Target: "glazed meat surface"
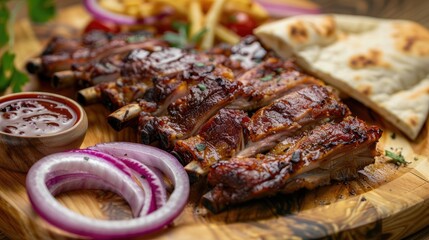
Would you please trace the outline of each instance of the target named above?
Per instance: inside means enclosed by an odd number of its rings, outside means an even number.
[[[149,122],[144,121],[144,125],[140,124],[140,129],[143,142],[147,142],[146,139],[151,139],[154,130],[165,148],[171,148],[176,140],[187,138],[195,134],[199,129],[210,117],[214,115],[222,108],[229,104],[235,97],[239,91],[239,85],[235,82],[223,78],[217,77],[213,78],[207,77],[199,84],[191,88],[189,94],[179,99],[170,105],[167,110],[168,114],[165,116],[151,118]]]
[[[227,161],[221,161],[213,165],[208,176],[208,181],[215,187],[203,197],[205,206],[214,211],[218,211],[228,205],[246,201],[250,199],[271,195],[280,192],[287,187],[288,180],[293,177],[328,164],[329,161],[336,161],[336,159],[347,154],[349,161],[354,161],[353,154],[366,150],[374,153],[376,141],[380,138],[382,132],[378,127],[372,126],[368,126],[362,121],[353,117],[348,117],[339,123],[327,123],[319,126],[297,138],[293,144],[283,152],[279,154],[270,153],[248,158],[233,158]],[[359,163],[355,165],[362,167]],[[373,159],[373,153],[370,159]]]
[[[174,151],[183,164],[190,164],[186,166],[189,175],[193,175],[197,178],[206,174],[212,164],[220,160],[230,158],[234,156],[243,149],[247,140],[248,136],[247,124],[249,123],[250,119],[244,111],[229,109],[221,109],[217,114],[207,121],[201,128],[197,135],[186,139],[177,141],[174,148]]]
[[[242,97],[229,107],[231,108],[247,110],[254,110],[266,105],[288,93],[296,88],[301,88],[310,84],[322,84],[320,81],[302,72],[302,70],[292,61],[285,61],[274,57],[270,57],[261,63],[250,69],[242,73],[237,79],[244,87]]]
[[[251,118],[249,126],[249,140],[245,149],[238,153],[238,157],[248,157],[272,148],[284,138],[292,135],[299,131],[307,129],[319,123],[337,119],[341,119],[350,114],[348,107],[339,101],[338,97],[327,87],[319,85],[309,85],[285,95],[271,104],[258,110]]]
[[[191,165],[185,167],[191,174],[193,170],[198,169],[198,174],[202,175],[206,174],[209,166],[219,160],[237,156],[238,157],[248,157],[270,149],[287,137],[297,135],[301,132],[312,128],[320,123],[331,121],[340,121],[346,116],[350,114],[347,106],[340,102],[336,95],[331,92],[330,89],[321,85],[307,85],[302,88],[289,93],[271,104],[258,110],[251,118],[247,117],[240,117],[240,121],[233,118],[237,115],[231,113],[229,116],[219,113],[214,120],[208,122],[204,127],[205,131],[200,132],[197,136],[176,143],[175,151],[182,159],[186,163],[194,161]],[[219,145],[217,141],[226,141],[227,139],[231,142],[227,145],[234,146],[230,149]],[[201,151],[191,145],[202,144],[205,146],[211,146],[205,151]],[[238,141],[233,145],[232,140]],[[228,149],[227,153],[224,149]]]
[[[49,48],[54,50],[45,51],[41,57],[42,70],[44,75],[48,76],[52,76],[53,73],[58,71],[71,69],[73,64],[84,64],[107,56],[129,51],[135,48],[142,47],[147,44],[147,39],[151,36],[148,32],[127,33],[114,35],[112,34],[96,31],[92,31],[83,37],[80,43],[72,44],[71,41],[64,41],[60,42],[57,40],[50,43]]]

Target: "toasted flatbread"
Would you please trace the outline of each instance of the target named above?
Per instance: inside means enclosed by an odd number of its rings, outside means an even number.
[[[374,110],[412,139],[416,138],[426,120],[429,109],[429,31],[420,25],[411,21],[379,19],[366,17],[342,15],[308,15],[292,17],[267,24],[256,29],[255,33],[267,47],[271,48],[281,56],[286,58],[294,56],[302,67]]]

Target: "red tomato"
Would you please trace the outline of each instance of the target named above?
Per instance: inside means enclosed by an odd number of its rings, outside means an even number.
[[[257,24],[255,20],[250,17],[247,13],[241,12],[237,12],[228,17],[228,18],[225,24],[225,26],[241,36],[244,36],[252,34],[253,29],[257,27]]]
[[[94,19],[90,21],[86,27],[85,26],[84,33],[85,33],[89,32],[93,30],[100,30],[105,32],[109,32],[116,33],[120,32],[120,27],[117,25],[113,23],[103,22],[96,19]]]

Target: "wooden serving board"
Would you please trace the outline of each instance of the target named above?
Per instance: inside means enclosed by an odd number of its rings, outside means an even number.
[[[410,165],[398,167],[381,158],[361,172],[360,178],[354,181],[337,183],[310,191],[302,190],[290,195],[280,195],[246,203],[218,214],[212,214],[199,205],[199,197],[206,187],[203,183],[193,185],[189,202],[185,210],[170,228],[146,237],[160,239],[191,239],[195,238],[214,239],[265,239],[318,238],[331,237],[345,239],[355,238],[360,239],[384,238],[399,239],[411,234],[429,225],[429,132],[428,122],[416,141],[408,140],[374,113],[356,102],[349,100],[347,102],[355,114],[371,123],[380,124],[385,130],[378,146],[379,150],[400,147]],[[58,239],[75,237],[48,224],[33,211],[27,198],[25,186],[25,174],[0,169],[0,230],[10,239]],[[77,191],[59,195],[57,199],[66,206],[84,215],[102,219],[126,219],[132,217],[128,205],[118,196],[109,192],[95,191]],[[135,132],[129,128],[118,133],[111,129],[105,121],[108,112],[102,105],[93,105],[85,108],[89,118],[89,127],[82,148],[103,142],[116,141],[136,141]],[[81,6],[67,8],[61,12],[54,23],[37,30],[38,34],[47,36],[59,30],[74,34],[90,19]],[[34,37],[34,28],[25,19],[17,24],[15,29],[17,42],[15,47],[18,54],[18,62],[23,63],[29,57],[36,55],[41,49],[43,44]],[[50,91],[54,91],[34,82],[28,87]],[[74,91],[64,91],[65,96]]]

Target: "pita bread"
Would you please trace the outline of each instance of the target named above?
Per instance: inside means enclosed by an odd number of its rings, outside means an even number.
[[[389,20],[355,16],[341,15],[309,15],[293,17],[263,25],[256,29],[255,33],[267,47],[271,48],[281,56],[286,58],[294,56],[302,67],[310,72],[371,108],[406,134],[411,140],[416,138],[426,119],[429,109],[429,31],[417,23],[403,20]]]

